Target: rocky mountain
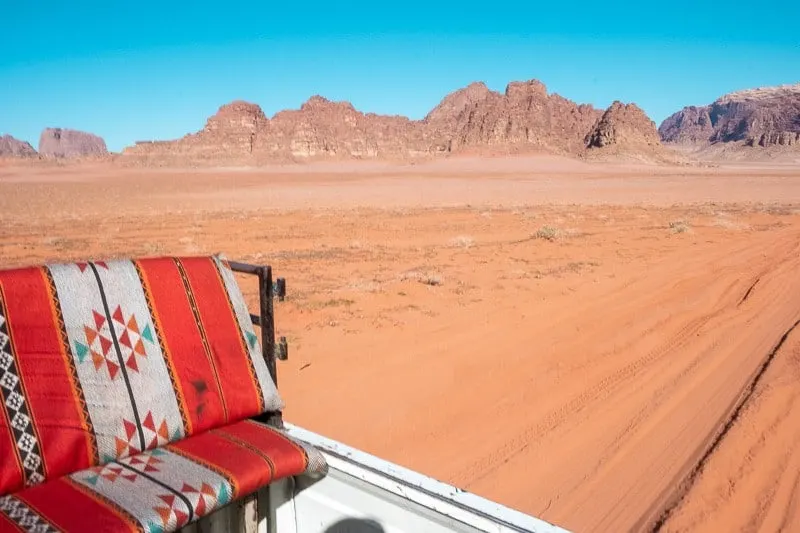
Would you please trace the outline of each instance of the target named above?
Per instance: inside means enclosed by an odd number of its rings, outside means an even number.
[[[503,94],[490,91],[482,84],[473,84],[446,97],[426,118],[424,123],[438,151],[456,152],[467,148],[495,148],[516,150],[539,149],[556,152],[578,153],[583,149],[585,135],[603,113],[589,105],[579,105],[556,94],[548,94],[545,85],[538,81],[533,80],[525,82],[511,82]]]
[[[694,145],[704,145],[720,143],[732,143],[744,146],[769,148],[774,147],[800,145],[800,84],[745,90],[724,95],[708,106],[696,107],[687,107],[667,118],[658,129],[663,142]]]
[[[281,111],[269,120],[259,106],[248,102],[236,101],[223,106],[209,119],[202,130],[174,141],[139,142],[123,151],[123,157],[148,162],[190,161],[199,163],[227,161],[255,163],[270,161],[292,161],[319,158],[366,158],[404,156],[423,145],[418,125],[406,118],[361,113],[345,102],[333,102],[319,96],[313,96],[297,110]]]
[[[473,82],[466,87],[457,90],[449,94],[425,117],[425,121],[429,123],[442,125],[450,122],[462,112],[485,100],[494,94],[483,82]]]
[[[129,156],[146,157],[170,157],[178,159],[211,160],[223,160],[227,158],[241,158],[249,156],[253,151],[260,133],[264,131],[268,120],[258,105],[240,101],[235,101],[221,107],[217,113],[208,120],[204,128],[199,132],[187,135],[178,141],[164,141],[138,142],[134,147],[126,149],[124,153]]]
[[[674,114],[665,119],[660,126],[658,131],[663,141],[667,142],[685,144],[696,144],[709,142],[714,132],[714,128],[712,124],[709,112],[710,106],[699,107],[695,106],[689,106]]]
[[[91,156],[104,156],[109,153],[103,139],[93,134],[69,129],[55,128],[46,128],[41,134],[39,142],[39,154],[47,158],[75,158]]]
[[[634,104],[624,104],[616,100],[603,114],[586,137],[585,141],[588,148],[620,147],[633,149],[639,147],[661,147],[660,137],[654,122],[646,115],[644,111]]]
[[[122,160],[139,164],[208,163],[235,162],[249,164],[320,159],[407,159],[470,151],[512,152],[541,151],[578,155],[586,151],[586,137],[603,116],[603,111],[588,105],[579,105],[556,94],[549,94],[542,82],[532,81],[510,83],[504,93],[492,91],[483,83],[475,83],[449,94],[422,120],[360,112],[347,102],[334,102],[319,96],[313,96],[298,109],[281,111],[269,119],[256,104],[238,101],[223,106],[207,122],[202,130],[174,141],[140,141],[123,151]],[[611,121],[620,124],[618,137],[632,140],[638,131],[649,134],[645,126],[627,128],[627,114]],[[624,141],[623,146],[642,144]]]
[[[412,156],[427,152],[427,146],[423,139],[423,133],[419,123],[400,116],[384,116],[371,113],[365,114],[358,111],[348,102],[333,102],[319,96],[313,96],[297,110],[288,110],[277,113],[269,123],[268,148],[271,153],[305,159],[322,157],[329,158],[364,158]]]
[[[25,158],[38,156],[36,150],[27,142],[18,140],[9,135],[0,135],[0,158],[5,157],[21,157]]]
[[[677,164],[682,164],[686,162],[684,157],[674,151],[666,149],[662,143],[655,123],[649,118],[643,110],[634,104],[625,104],[616,100],[603,114],[586,136],[587,157],[596,160],[624,160],[632,162],[655,162]]]

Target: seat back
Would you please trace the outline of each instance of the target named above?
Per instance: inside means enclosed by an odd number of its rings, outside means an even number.
[[[176,257],[51,265],[0,271],[0,458],[0,494],[146,450],[213,428],[282,408],[282,402],[269,373],[241,291],[227,262],[220,256],[203,257]]]

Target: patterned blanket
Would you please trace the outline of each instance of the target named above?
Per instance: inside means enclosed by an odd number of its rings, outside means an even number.
[[[236,496],[252,491],[278,477],[325,469],[319,454],[279,432],[244,419],[283,408],[282,401],[268,372],[248,311],[231,269],[222,257],[180,257],[48,265],[0,272],[0,497],[0,525],[28,523],[32,527],[40,522],[55,530],[69,530],[73,520],[83,521],[78,505],[62,509],[77,514],[71,519],[48,519],[41,493],[63,500],[66,486],[73,494],[87,494],[95,506],[99,501],[135,530],[170,531]],[[101,490],[118,478],[131,483],[143,478],[163,492],[179,481],[215,502],[199,504],[168,491],[170,513],[152,511],[159,506],[151,502],[116,501],[115,493]],[[241,465],[216,464],[247,453],[260,457],[261,467],[242,472]],[[223,439],[225,444],[209,445],[210,438]],[[223,458],[225,446],[238,448]],[[158,498],[152,490],[140,493]]]

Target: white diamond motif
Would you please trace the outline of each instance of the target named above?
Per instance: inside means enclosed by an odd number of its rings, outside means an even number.
[[[11,409],[16,411],[20,409],[24,403],[24,399],[22,395],[15,391],[13,391],[8,397],[6,401],[6,405]]]
[[[15,388],[19,380],[19,378],[11,373],[7,371],[0,380],[0,386],[1,386],[9,390],[11,390]]]
[[[14,416],[11,422],[12,427],[20,431],[24,431],[30,423],[30,420],[28,416],[21,412],[17,412]]]
[[[40,466],[41,460],[39,456],[35,454],[31,453],[32,454],[28,454],[23,463],[24,467],[29,469],[34,470]],[[29,482],[30,485],[30,479]]]
[[[0,368],[7,372],[13,362],[11,355],[3,351],[1,346],[0,349]]]
[[[20,449],[24,451],[29,453],[33,448],[36,442],[34,437],[31,435],[26,433],[21,436],[17,442]]]

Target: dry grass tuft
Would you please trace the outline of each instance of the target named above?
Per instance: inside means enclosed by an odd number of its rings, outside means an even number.
[[[686,233],[691,231],[691,226],[686,221],[682,220],[678,220],[669,222],[669,229],[673,234]]]
[[[454,238],[449,241],[449,246],[455,248],[463,248],[468,249],[475,245],[473,237],[466,235],[462,235]]]
[[[563,232],[559,229],[552,226],[545,225],[538,229],[536,233],[533,236],[534,238],[547,240],[552,242],[562,236]]]
[[[416,270],[401,273],[400,280],[403,281],[416,281],[423,284],[431,286],[438,286],[443,284],[443,278],[439,273],[431,272],[423,272]]]
[[[338,298],[334,298],[325,301],[319,302],[311,302],[309,305],[310,308],[315,309],[320,309],[336,307],[348,307],[354,304],[356,302],[352,299]]]

